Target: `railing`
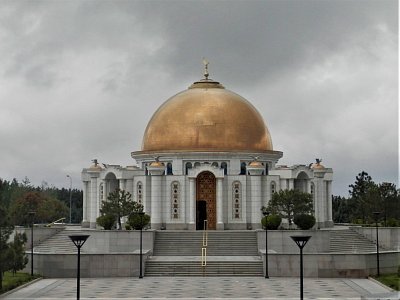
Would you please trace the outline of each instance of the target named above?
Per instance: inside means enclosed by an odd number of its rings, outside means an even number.
[[[203,235],[201,253],[201,265],[203,273],[203,276],[205,276],[205,274],[207,263],[207,255],[208,237],[208,233],[207,228],[208,230],[208,224],[207,220],[204,220]]]
[[[65,217],[61,218],[50,223],[44,226],[46,227],[50,227],[56,223],[57,223],[61,221],[67,219]]]

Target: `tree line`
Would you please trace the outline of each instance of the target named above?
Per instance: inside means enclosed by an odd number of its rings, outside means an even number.
[[[70,193],[69,189],[61,188],[57,188],[49,185],[44,181],[41,186],[36,186],[32,185],[27,177],[20,183],[15,179],[8,181],[0,178],[0,206],[3,207],[9,216],[11,224],[25,226],[32,222],[37,223],[44,224],[53,222],[61,218],[65,218],[65,222],[69,222],[69,213]],[[71,219],[72,223],[80,223],[82,220],[82,210],[83,194],[82,190],[76,189],[71,189]],[[33,219],[29,214],[30,210],[35,212]]]
[[[11,271],[15,274],[19,270],[23,269],[28,261],[25,251],[26,235],[15,232],[13,240],[10,241],[10,237],[14,229],[14,226],[28,226],[33,223],[47,224],[64,217],[66,222],[69,222],[69,210],[70,190],[63,188],[60,189],[43,182],[41,186],[33,186],[26,176],[20,183],[15,179],[9,181],[0,178],[0,289],[2,282],[2,276],[5,271]],[[82,209],[83,191],[76,189],[71,189],[71,219],[72,223],[80,223],[82,219]]]
[[[385,182],[377,184],[373,181],[371,176],[367,172],[363,171],[357,175],[354,183],[349,185],[349,197],[333,196],[332,203],[333,219],[335,223],[371,224],[375,222],[374,212],[379,212],[377,221],[383,226],[400,226],[400,190],[396,188],[396,184]]]

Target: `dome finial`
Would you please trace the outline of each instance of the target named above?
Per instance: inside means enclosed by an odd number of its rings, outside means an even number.
[[[209,76],[208,68],[209,62],[204,58],[203,57],[204,71],[204,76],[207,81]]]

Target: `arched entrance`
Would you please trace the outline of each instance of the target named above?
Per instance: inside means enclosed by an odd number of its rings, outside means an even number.
[[[197,176],[196,183],[196,230],[204,230],[204,220],[208,220],[208,229],[215,230],[216,228],[216,179],[212,172],[204,171]]]
[[[294,179],[294,189],[303,192],[308,192],[307,187],[307,185],[309,178],[305,172],[303,171],[298,174],[297,178]]]

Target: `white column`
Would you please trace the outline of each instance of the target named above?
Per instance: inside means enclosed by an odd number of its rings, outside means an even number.
[[[161,212],[162,214],[161,205],[162,205],[161,200],[161,189],[162,191],[161,182],[161,176],[156,175],[152,175],[151,178],[151,223],[156,225],[154,226],[160,226],[161,224]]]
[[[331,193],[332,183],[331,181],[327,181],[327,193],[326,198],[327,196],[328,212],[328,221],[332,222],[332,198]]]
[[[87,199],[88,195],[87,187],[88,183],[89,182],[85,181],[83,183],[83,216],[82,223],[84,223],[88,221],[87,212],[87,207],[88,203]]]
[[[179,182],[180,186],[180,210],[179,214],[180,216],[181,222],[186,223],[187,218],[186,213],[186,201],[187,197],[186,196],[186,192],[185,181],[181,182]]]
[[[261,193],[261,176],[257,175],[254,175],[250,176],[251,189],[251,193],[250,197],[252,202],[251,203],[251,223],[254,224],[260,224],[262,216],[261,215],[262,200]]]
[[[196,202],[195,195],[195,178],[189,178],[189,223],[189,227],[194,227],[189,229],[195,229],[195,207]]]
[[[90,196],[90,226],[91,228],[95,228],[96,226],[96,219],[98,212],[97,201],[98,203],[97,190],[97,178],[95,177],[91,177],[90,188],[91,189]]]
[[[217,229],[221,230],[224,229],[223,216],[223,206],[222,184],[222,178],[217,178],[217,188],[216,192],[217,200],[216,206],[217,214]]]
[[[124,179],[119,179],[119,189],[122,190],[126,190],[126,180]]]
[[[294,188],[294,179],[289,179],[289,190],[295,189]]]
[[[315,189],[316,187],[316,208],[317,206],[316,218],[318,223],[323,223],[324,221],[324,201],[325,203],[324,194],[324,187],[322,178],[318,178],[316,184]]]

